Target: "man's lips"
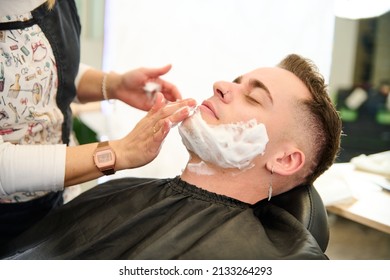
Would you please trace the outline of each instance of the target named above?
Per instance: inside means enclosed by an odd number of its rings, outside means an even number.
[[[209,114],[213,115],[215,118],[219,119],[217,115],[214,107],[212,103],[206,100],[201,104],[200,109],[202,110]]]

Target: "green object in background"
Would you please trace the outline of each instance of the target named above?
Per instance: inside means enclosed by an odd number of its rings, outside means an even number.
[[[355,122],[358,117],[358,112],[354,110],[353,110],[343,107],[340,111],[340,115],[342,120],[348,122]]]
[[[85,144],[89,143],[98,142],[97,135],[97,133],[85,124],[80,118],[76,117],[74,117],[73,122],[73,129],[76,137],[80,145],[81,144]]]
[[[376,118],[377,122],[381,124],[390,125],[390,111],[386,110],[381,110],[377,113]]]

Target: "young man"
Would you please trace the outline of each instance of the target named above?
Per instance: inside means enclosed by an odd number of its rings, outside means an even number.
[[[41,223],[9,245],[8,252],[16,249],[17,253],[7,257],[19,259],[258,259],[327,259],[313,236],[302,224],[284,210],[270,203],[273,196],[286,192],[301,184],[310,184],[333,163],[339,148],[341,129],[340,119],[326,91],[324,81],[310,61],[296,55],[290,55],[276,67],[260,68],[239,77],[232,82],[215,82],[213,96],[202,103],[194,114],[183,122],[179,128],[184,143],[190,153],[189,162],[180,177],[161,180],[129,178],[109,182],[83,194],[48,217]]]

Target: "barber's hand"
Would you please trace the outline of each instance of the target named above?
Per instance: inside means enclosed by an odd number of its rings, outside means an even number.
[[[113,147],[117,154],[117,160],[116,167],[118,170],[123,169],[134,168],[142,166],[150,162],[155,159],[159,152],[163,142],[172,127],[188,117],[192,108],[196,106],[196,101],[192,99],[187,99],[167,104],[162,94],[158,91],[155,98],[155,103],[151,109],[147,114],[135,127],[130,133],[121,140],[113,141],[111,142]]]
[[[160,68],[139,68],[125,73],[121,75],[113,73],[112,72],[108,78],[108,84],[110,88],[109,96],[120,100],[131,106],[145,111],[149,111],[153,105],[154,100],[144,92],[144,87],[147,82],[153,82],[158,84],[162,87],[160,90],[167,101],[175,101],[182,98],[181,94],[174,85],[160,78],[160,76],[166,74],[171,69],[171,65],[167,65]]]

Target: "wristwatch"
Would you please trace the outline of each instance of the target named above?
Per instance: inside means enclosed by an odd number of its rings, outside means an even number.
[[[115,169],[116,155],[114,151],[109,145],[108,141],[104,141],[106,142],[100,142],[97,147],[93,155],[93,159],[96,166],[104,175],[111,175],[115,173]]]

